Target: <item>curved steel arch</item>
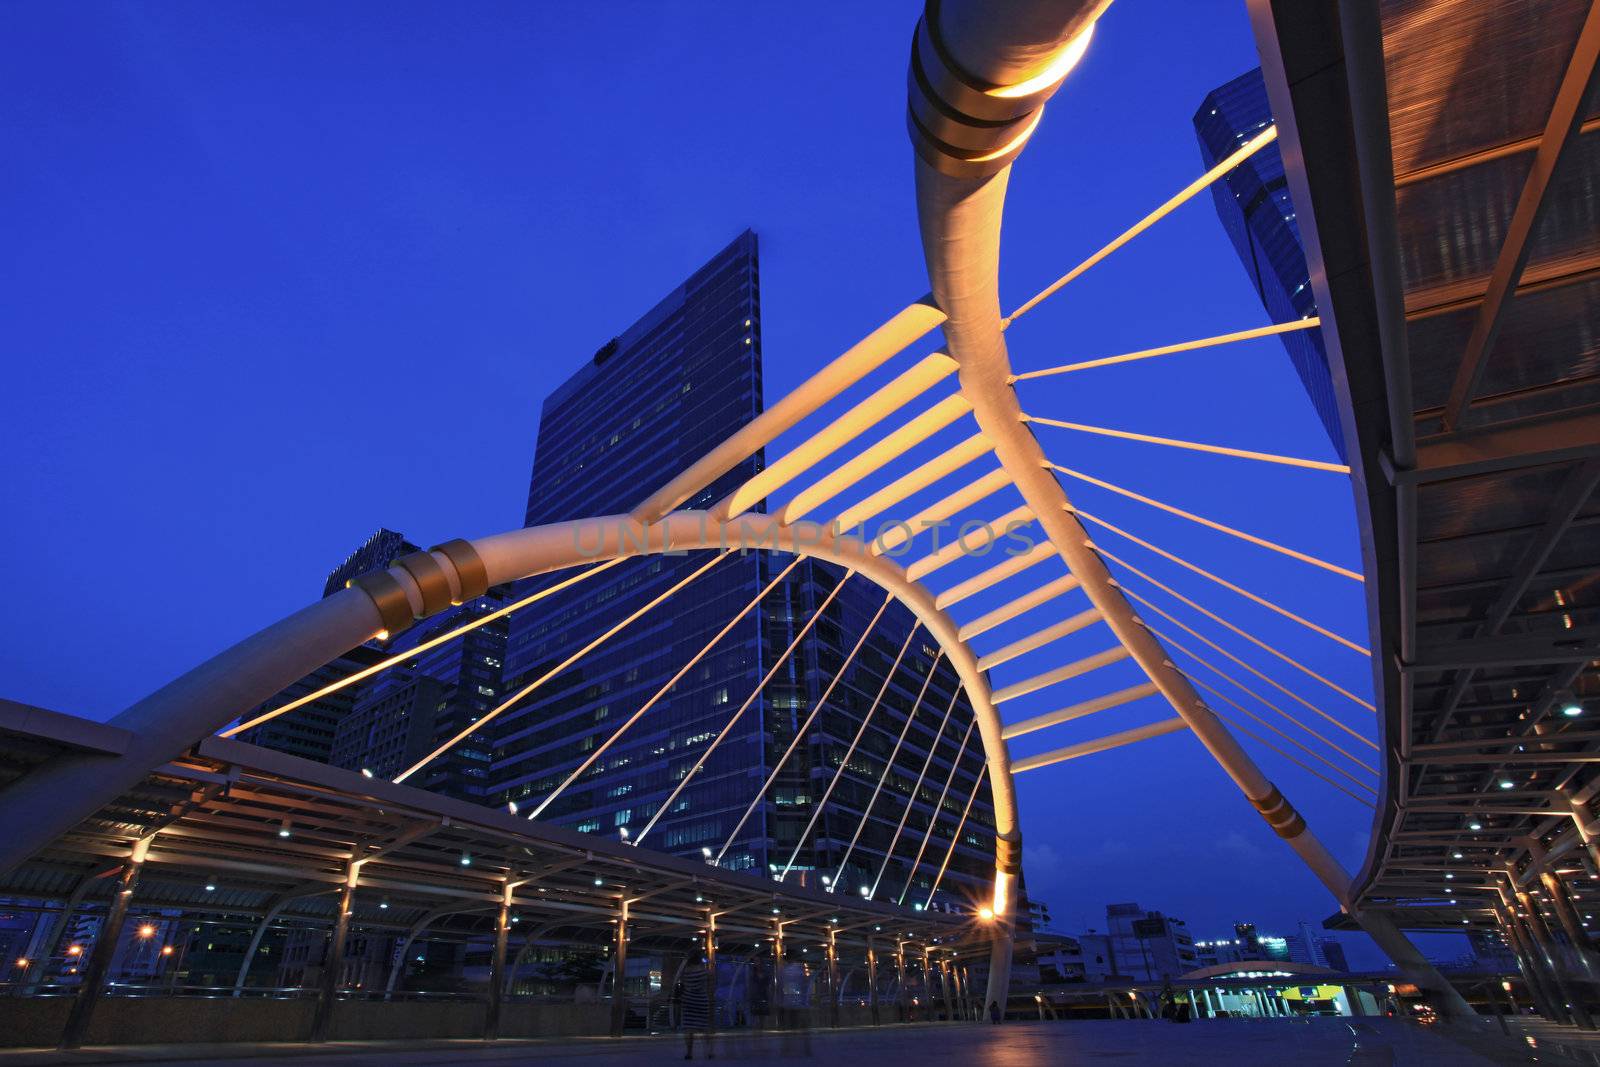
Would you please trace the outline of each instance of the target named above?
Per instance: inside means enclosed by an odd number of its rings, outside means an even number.
[[[867,542],[810,523],[782,524],[776,516],[754,513],[722,521],[702,511],[677,511],[649,525],[622,514],[519,529],[470,541],[455,541],[409,557],[256,633],[155,692],[112,720],[134,736],[128,750],[115,758],[88,755],[64,757],[6,791],[7,807],[20,831],[0,846],[0,872],[10,870],[160,766],[329,661],[366,641],[399,632],[493,586],[609,560],[720,548],[775,551],[825,560],[867,577],[907,607],[944,651],[967,693],[984,748],[996,824],[996,913],[1015,895],[1012,876],[1018,868],[1018,815],[1009,753],[986,674],[950,616],[936,605],[934,595],[887,555],[875,553]],[[995,967],[1010,966],[1009,936],[994,939]]]
[[[731,520],[719,520],[705,511],[678,511],[646,526],[625,514],[515,530],[470,542],[485,565],[490,585],[621,557],[718,548],[774,550],[832,562],[865,576],[905,605],[931,634],[955,669],[971,702],[989,766],[997,835],[1004,840],[1015,838],[1017,810],[1008,748],[986,673],[949,614],[936,606],[934,593],[907,577],[905,569],[887,555],[874,553],[868,543],[811,523],[782,524],[777,516],[751,512]],[[640,543],[649,545],[647,553],[637,550]]]
[[[1258,810],[1344,904],[1350,878],[1306,828],[1304,821],[1194,691],[1136,615],[1093,548],[1024,419],[1013,388],[998,298],[999,236],[1009,169],[1037,125],[1044,103],[1064,80],[1108,0],[930,0],[913,47],[910,123],[917,152],[918,207],[934,299],[914,303],[681,473],[629,515],[595,518],[453,542],[412,556],[257,633],[131,707],[112,721],[132,734],[127,750],[115,759],[85,755],[64,756],[6,791],[5,800],[19,832],[0,846],[0,871],[8,870],[192,744],[357,644],[401,629],[498,584],[609,559],[739,544],[828,560],[868,577],[907,606],[949,657],[967,692],[985,751],[996,822],[995,934],[986,1004],[1006,1004],[1020,842],[1011,760],[985,670],[937,599],[893,560],[812,523],[783,523],[783,513],[725,516],[741,500],[765,495],[747,485],[711,512],[670,511],[934,328],[942,324],[963,400],[977,422],[981,439],[1115,637]],[[1363,917],[1363,924],[1400,963],[1418,971],[1420,958],[1382,916]],[[859,434],[858,427],[829,441],[823,455]],[[583,530],[598,527],[599,541],[586,544]]]

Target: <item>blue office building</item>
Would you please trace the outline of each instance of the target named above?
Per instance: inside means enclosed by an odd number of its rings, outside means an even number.
[[[983,762],[977,739],[960,749],[972,712],[930,639],[906,640],[915,620],[899,603],[888,605],[866,645],[764,795],[761,787],[884,600],[883,592],[858,576],[839,591],[789,657],[783,653],[844,578],[841,568],[804,559],[669,689],[667,683],[792,561],[787,556],[735,551],[655,610],[544,682],[497,723],[488,798],[582,831],[637,841],[660,812],[642,845],[682,855],[720,857],[723,867],[761,872],[791,864],[800,879],[835,878],[852,892],[878,882],[880,899],[924,900],[972,787]],[[588,361],[544,402],[524,521],[533,525],[626,512],[763,409],[757,237],[747,231]],[[593,638],[713,558],[712,551],[626,561],[511,616],[506,645],[505,690],[511,694],[552,672]],[[961,835],[940,895],[977,896],[992,864],[992,808],[983,792]],[[763,468],[758,452],[683,505],[707,508]],[[885,691],[828,805],[814,822],[810,816],[881,690]],[[922,863],[911,872],[912,859],[954,762],[956,778]],[[886,854],[924,763],[931,763],[893,857]],[[660,809],[720,735],[723,739],[664,813]],[[665,688],[665,694],[612,745],[607,743],[623,723]],[[886,782],[868,821],[862,816],[880,777]],[[555,579],[522,582],[517,597]]]
[[[1282,323],[1317,315],[1295,209],[1287,185],[1281,153],[1276,142],[1261,149],[1210,187],[1217,212],[1245,267],[1272,322]],[[1274,121],[1259,67],[1210,92],[1193,118],[1205,166],[1209,169]],[[1281,334],[1282,342],[1340,458],[1348,459],[1324,342],[1319,329]]]

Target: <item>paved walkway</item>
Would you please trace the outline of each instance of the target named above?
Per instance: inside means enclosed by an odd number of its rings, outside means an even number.
[[[1321,1018],[1306,1020],[1206,1020],[1183,1025],[1146,1020],[1010,1023],[1000,1028],[978,1024],[901,1026],[813,1033],[720,1035],[717,1039],[717,1064],[802,1060],[881,1067],[926,1067],[946,1063],[984,1067],[1034,1067],[1049,1064],[1087,1064],[1254,1067],[1464,1067],[1538,1063],[1545,1067],[1596,1063],[1585,1051],[1573,1059],[1550,1046],[1555,1034],[1537,1035],[1538,1049],[1520,1038],[1504,1038],[1493,1021],[1471,1033],[1426,1028],[1398,1020]],[[427,1065],[600,1067],[682,1061],[682,1041],[672,1037],[622,1039],[579,1039],[503,1042],[489,1046],[479,1041],[332,1044],[328,1045],[143,1046],[87,1049],[66,1053],[20,1050],[0,1052],[0,1067],[103,1063],[184,1064],[190,1067],[291,1063],[298,1067],[423,1067]]]

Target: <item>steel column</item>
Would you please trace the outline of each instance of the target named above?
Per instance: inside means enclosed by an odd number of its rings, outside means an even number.
[[[708,1007],[707,1012],[707,1053],[711,1054],[710,1038],[715,1034],[718,1005],[718,975],[716,931],[716,913],[710,912],[707,917],[704,949],[706,958]]]
[[[1493,907],[1505,941],[1518,965],[1535,1007],[1544,1018],[1556,1022],[1570,1022],[1570,1018],[1562,1007],[1559,1000],[1552,992],[1543,971],[1538,965],[1535,953],[1515,914],[1515,908],[1496,901]]]
[[[345,885],[342,891],[324,963],[317,1003],[308,1040],[314,1042],[325,1042],[330,1028],[342,972],[344,952],[353,908],[355,888],[358,880],[359,864],[352,863]]]
[[[1584,1030],[1595,1030],[1595,1025],[1583,1004],[1581,997],[1575,994],[1563,972],[1553,938],[1537,906],[1526,891],[1516,890],[1515,895],[1524,912],[1523,920],[1531,934],[1536,950],[1536,959],[1542,962],[1555,992],[1575,1026]]]
[[[72,1003],[59,1045],[60,1050],[76,1049],[81,1046],[89,1028],[97,1004],[103,992],[106,974],[114,956],[151,839],[143,837],[135,843],[121,874],[118,887],[109,903],[107,916],[95,941],[93,950],[83,972],[79,990]]]
[[[625,897],[619,901],[619,912],[616,924],[612,966],[613,973],[610,1021],[610,1036],[621,1036],[625,1030],[627,1004],[626,999],[626,971],[629,916],[629,900]]]
[[[869,937],[867,941],[867,954],[868,996],[869,1017],[872,1025],[878,1025],[880,1021],[879,1015],[876,948],[874,940]]]
[[[1574,954],[1587,982],[1592,983],[1600,981],[1600,965],[1596,962],[1593,949],[1583,928],[1582,921],[1575,909],[1566,887],[1548,867],[1542,867],[1539,872],[1540,882],[1550,899],[1558,920],[1569,941]]]
[[[506,979],[506,961],[510,922],[510,911],[514,890],[509,883],[503,888],[503,896],[497,915],[483,1038],[488,1041],[498,1040]]]
[[[828,1015],[830,1027],[837,1028],[840,1022],[837,953],[835,932],[831,927],[828,931],[828,938],[826,954],[827,966],[827,983],[829,994],[829,1008]]]

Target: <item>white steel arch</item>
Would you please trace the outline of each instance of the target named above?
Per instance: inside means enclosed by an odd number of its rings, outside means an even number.
[[[1191,729],[1273,829],[1289,843],[1343,905],[1348,901],[1350,879],[1202,698],[1130,604],[1091,541],[1021,408],[1003,334],[1010,322],[1272,137],[1264,134],[1008,318],[1001,316],[997,287],[1001,221],[1009,170],[1110,0],[930,0],[913,48],[909,125],[917,152],[917,201],[933,294],[908,306],[626,514],[510,531],[413,554],[237,644],[116,717],[133,738],[121,756],[64,756],[7,790],[3,798],[18,833],[0,846],[0,871],[11,869],[160,765],[349,649],[513,580],[663,552],[756,549],[824,559],[866,577],[906,605],[952,663],[971,702],[994,804],[996,840],[995,927],[986,1006],[1006,1004],[1021,844],[1011,761],[988,670],[1078,629],[1104,621],[1117,646],[1000,689],[1001,698],[1061,683],[1115,658],[1132,658],[1181,719],[1101,739],[1119,744],[1181,727]],[[995,521],[1037,521],[1048,540],[936,593],[923,582],[956,558],[948,547],[902,566],[889,554],[917,537],[916,523],[948,519],[1010,487],[1024,502]],[[849,409],[706,510],[675,510],[940,325],[948,344]],[[917,469],[839,512],[833,527],[803,519],[913,446],[971,415],[977,431]],[[1090,607],[982,658],[969,646],[973,637],[1082,588]],[[963,624],[951,617],[951,607],[1054,556],[1068,571]],[[991,453],[1000,465],[913,514],[896,517],[890,509]],[[1437,989],[1437,977],[1385,916],[1359,916],[1391,956]],[[1137,687],[1014,725],[1010,737],[1148,694]],[[907,408],[918,414],[874,443],[861,446],[830,474],[811,475],[817,464]],[[885,515],[903,528],[874,544],[835,531]],[[746,510],[806,475],[815,478],[769,515]],[[936,399],[926,398],[953,377],[958,387]]]

